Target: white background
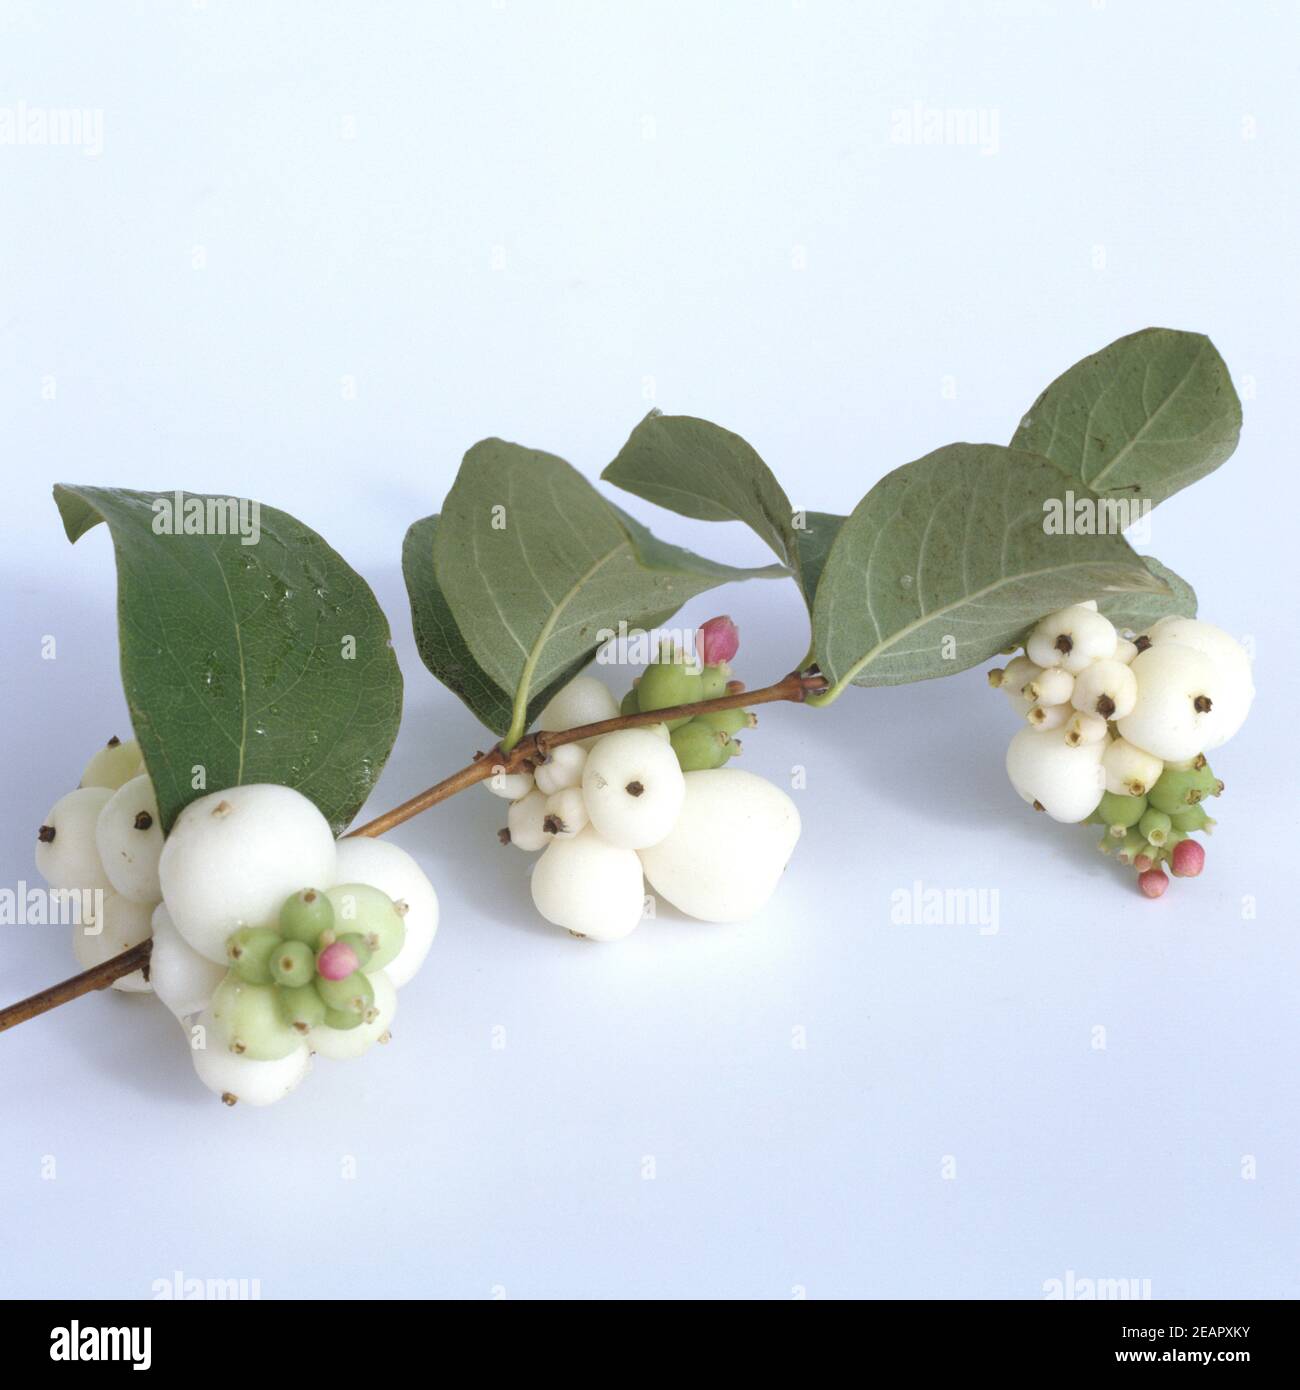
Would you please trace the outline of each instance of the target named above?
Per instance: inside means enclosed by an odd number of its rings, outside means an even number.
[[[403,732],[370,809],[386,808],[460,764],[484,741],[472,718],[415,658],[397,559],[408,522],[437,509],[466,447],[490,433],[558,452],[595,477],[649,406],[710,417],[751,439],[800,505],[846,512],[883,472],[953,439],[1006,441],[1042,385],[1084,354],[1149,323],[1209,332],[1231,367],[1246,410],[1241,447],[1226,468],[1159,509],[1148,548],[1196,583],[1204,616],[1255,642],[1260,697],[1249,725],[1216,762],[1228,785],[1205,875],[1148,904],[1082,828],[1051,825],[1018,802],[1001,769],[1013,718],[977,672],[904,689],[850,692],[828,713],[774,708],[747,742],[746,764],[784,783],[803,764],[803,842],[774,904],[746,927],[705,927],[667,913],[616,948],[576,944],[532,913],[525,857],[496,846],[501,805],[477,790],[400,830],[442,894],[443,924],[425,972],[404,992],[393,1045],[353,1064],[325,1064],[282,1106],[228,1111],[196,1083],[176,1024],[152,1001],[100,995],[0,1038],[0,1294],[148,1296],[159,1278],[256,1278],[263,1295],[1040,1297],[1053,1278],[1149,1278],[1154,1297],[1299,1294],[1294,600],[1297,19],[1292,5],[1022,0],[968,4],[692,3],[256,4],[209,2],[0,6],[0,103],[102,110],[103,149],[0,147],[0,410],[5,470],[2,882],[33,879],[32,831],[96,745],[125,726],[116,668],[112,551],[102,529],[69,549],[48,494],[54,480],[247,494],[299,514],[367,574],[391,618],[408,692]],[[806,622],[791,584],[706,595],[684,617],[730,611],[744,628],[743,673],[756,683],[783,674],[806,649]],[[997,892],[997,927],[891,924],[891,894],[916,882]],[[6,1002],[73,972],[64,931],[4,927],[0,979]],[[767,558],[742,528],[684,522],[633,501],[662,534],[734,562]],[[981,143],[903,143],[917,109],[978,111]]]

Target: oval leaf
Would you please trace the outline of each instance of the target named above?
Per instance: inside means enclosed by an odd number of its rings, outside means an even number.
[[[1094,492],[1109,495],[1120,492],[1155,504],[1219,467],[1236,449],[1242,422],[1241,406],[1225,363],[1207,336],[1152,327],[1120,339],[1069,369],[1044,390],[1021,422],[1011,446],[1039,454],[1060,465]]]
[[[804,514],[796,512],[770,468],[742,437],[710,422],[687,416],[667,416],[653,410],[637,427],[601,476],[623,489],[681,515],[709,521],[738,520],[748,525],[796,576],[811,608],[820,564],[830,543],[809,546],[799,527]],[[828,515],[810,512],[807,517]]]
[[[401,715],[402,683],[386,620],[367,584],[318,534],[283,512],[242,499],[59,485],[54,494],[71,542],[103,520],[111,533],[117,562],[120,661],[128,710],[154,786],[165,831],[188,802],[207,792],[247,783],[272,782],[294,787],[315,802],[338,834],[347,827],[370,793],[395,740]],[[234,523],[241,506],[256,524],[249,544]],[[203,517],[203,531],[185,533],[185,516]],[[195,768],[203,768],[204,786],[194,787]]]
[[[1171,616],[1195,617],[1197,612],[1197,598],[1191,586],[1177,574],[1149,555],[1142,559],[1147,569],[1168,588],[1168,593],[1140,592],[1110,594],[1099,600],[1099,608],[1121,632],[1143,633],[1162,617]]]
[[[561,458],[494,438],[477,443],[467,454],[443,508],[434,555],[436,580],[477,665],[494,684],[512,694],[513,713],[508,738],[516,738],[526,729],[529,698],[590,655],[624,621],[630,629],[659,625],[694,595],[732,580],[786,574],[779,566],[750,571],[717,564],[660,541],[608,503],[585,478]]]
[[[811,702],[828,703],[850,682],[861,685],[897,684],[953,674],[989,658],[1019,637],[1028,625],[1049,611],[1111,591],[1162,592],[1164,588],[1120,535],[1049,534],[1045,526],[1046,509],[1071,486],[1060,471],[1045,460],[997,445],[952,444],[894,471],[877,484],[842,525],[823,570],[814,612],[815,653],[832,689]]]
[[[505,736],[511,724],[513,697],[494,683],[476,662],[457,625],[436,577],[434,559],[438,518],[436,514],[416,522],[409,529],[404,540],[402,562],[411,607],[412,623],[417,649],[426,667],[444,684],[497,736]],[[587,664],[590,654],[580,657],[529,702],[527,719],[530,725],[553,694]]]

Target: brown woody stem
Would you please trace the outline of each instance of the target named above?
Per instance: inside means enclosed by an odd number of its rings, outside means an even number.
[[[538,732],[525,736],[506,754],[498,746],[455,773],[407,801],[351,831],[349,835],[379,836],[457,793],[500,772],[513,773],[527,770],[544,760],[552,748],[626,728],[650,725],[697,714],[775,702],[802,703],[808,695],[825,690],[828,682],[820,675],[795,672],[774,684],[757,690],[733,692],[713,699],[646,713],[625,715],[559,732]],[[80,974],[0,1010],[0,1032],[82,996],[101,989],[147,965],[153,943],[148,940]]]

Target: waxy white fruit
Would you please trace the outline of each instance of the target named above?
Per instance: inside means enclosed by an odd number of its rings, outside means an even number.
[[[374,994],[373,1003],[374,1017],[350,1029],[339,1029],[323,1026],[312,1029],[306,1041],[313,1052],[333,1060],[344,1060],[360,1057],[376,1043],[385,1039],[396,1013],[398,1000],[397,992],[386,972],[382,970],[368,975]]]
[[[551,838],[543,828],[548,797],[539,790],[534,790],[525,797],[511,804],[507,816],[507,825],[511,844],[526,852],[535,852],[545,848]]]
[[[1161,775],[1164,765],[1161,759],[1121,737],[1114,740],[1105,748],[1102,760],[1106,783],[1106,790],[1116,795],[1143,796],[1149,792]]]
[[[1137,696],[1136,678],[1130,667],[1112,658],[1095,661],[1081,672],[1075,680],[1072,701],[1074,708],[1085,713],[1097,715],[1106,720],[1116,720],[1126,717],[1133,709]]]
[[[564,731],[616,717],[619,712],[618,701],[608,687],[594,677],[580,674],[555,694],[541,712],[537,722],[538,729],[548,732]],[[589,749],[595,739],[579,740],[580,745]]]
[[[1138,655],[1129,668],[1136,681],[1137,697],[1131,713],[1117,721],[1121,736],[1164,761],[1191,758],[1205,749],[1208,739],[1219,731],[1214,719],[1214,708],[1221,699],[1230,698],[1229,685],[1212,659],[1193,648],[1170,642],[1151,646]]]
[[[85,767],[80,783],[80,787],[102,787],[114,791],[145,771],[142,754],[138,743],[134,738],[126,741],[114,740],[96,752]]]
[[[1097,807],[1105,790],[1105,781],[1101,763],[1104,744],[1097,742],[1073,746],[1069,743],[1067,730],[1063,727],[1044,733],[1029,728],[1021,730],[1012,739],[1007,752],[1006,767],[1013,786],[1022,799],[1045,811],[1053,819],[1063,823],[1075,823],[1086,819]]]
[[[227,969],[196,952],[177,932],[165,905],[160,902],[152,913],[151,921],[153,942],[150,958],[149,982],[158,998],[179,1019],[183,1020],[207,1008],[218,986],[224,978]]]
[[[587,827],[589,820],[589,812],[581,788],[576,786],[564,789],[547,798],[544,809],[542,825],[543,831],[548,840],[574,837]]]
[[[150,939],[152,907],[132,902],[111,890],[104,894],[102,912],[95,921],[75,924],[73,928],[73,951],[81,970],[89,970]],[[124,992],[150,992],[151,986],[140,969],[112,982],[112,988]]]
[[[1206,656],[1215,664],[1220,678],[1218,696],[1208,724],[1206,740],[1201,751],[1207,751],[1221,746],[1239,730],[1250,710],[1255,693],[1251,663],[1247,652],[1230,634],[1211,624],[1190,618],[1170,616],[1160,620],[1150,629],[1149,636],[1153,646],[1171,643],[1192,648]]]
[[[579,742],[558,746],[549,754],[546,760],[536,768],[534,776],[537,789],[548,797],[568,788],[580,786],[588,752]]]
[[[614,732],[599,739],[589,753],[583,773],[582,792],[593,827],[610,843],[629,849],[647,848],[666,838],[673,829],[685,797],[685,781],[678,758],[671,745],[647,729],[631,728]]]
[[[328,822],[311,801],[293,789],[273,784],[249,784],[206,795],[188,805],[177,819],[164,844],[158,867],[163,896],[175,927],[196,951],[214,961],[226,960],[226,939],[241,926],[275,926],[285,898],[305,887],[326,887],[337,882],[335,841]]]
[[[434,887],[418,863],[411,855],[389,840],[362,836],[354,836],[338,841],[335,883],[357,882],[372,885],[393,899],[402,915],[405,932],[404,944],[396,957],[382,971],[394,988],[400,989],[413,977],[425,960],[433,941],[439,921],[439,903]]]
[[[156,798],[148,775],[141,775],[126,783],[112,794],[97,818],[95,833],[97,849],[105,872],[115,891],[134,902],[154,904],[162,897],[157,865],[164,845]]]
[[[1075,711],[1065,725],[1066,742],[1072,746],[1078,746],[1102,741],[1109,735],[1108,722],[1098,715]]]
[[[757,775],[731,768],[687,772],[682,809],[670,834],[661,842],[640,852],[645,874],[655,892],[685,914],[711,923],[748,920],[764,907],[774,891],[798,841],[801,827],[798,810],[789,795]],[[1024,733],[1038,737],[1031,729]]]
[[[113,885],[104,870],[97,848],[95,830],[98,817],[113,795],[112,791],[104,787],[84,787],[66,794],[57,801],[45,818],[39,830],[35,852],[36,867],[51,887],[58,889],[109,890]]]
[[[1018,656],[1009,662],[1005,668],[994,668],[989,673],[988,682],[1007,696],[1017,714],[1025,716],[1035,702],[1024,693],[1024,687],[1038,676],[1042,669],[1024,656]]]
[[[1047,706],[1062,704],[1068,704],[1071,700],[1076,678],[1068,671],[1061,667],[1051,667],[1041,671],[1023,687],[1023,694],[1037,704]]]
[[[1074,711],[1069,703],[1046,705],[1037,704],[1031,705],[1026,714],[1026,718],[1031,727],[1038,732],[1046,732],[1058,729],[1067,723]]]
[[[496,796],[511,802],[518,800],[529,794],[534,788],[534,775],[528,772],[508,773],[503,766],[498,765],[483,784],[489,792]]]
[[[1026,644],[1026,651],[1030,660],[1044,668],[1057,665],[1076,675],[1093,661],[1113,657],[1119,637],[1110,621],[1088,606],[1080,604],[1071,606],[1046,616],[1033,629]]]
[[[305,1041],[284,1057],[270,1061],[250,1059],[231,1052],[224,1030],[206,1009],[196,1021],[197,1037],[206,1044],[200,1047],[193,1046],[196,1037],[191,1037],[191,1053],[196,1073],[205,1086],[231,1105],[239,1103],[257,1107],[271,1104],[287,1096],[307,1074],[311,1066],[311,1053]]]
[[[537,862],[531,877],[531,890],[534,904],[545,919],[578,935],[601,941],[619,940],[632,932],[643,918],[644,892],[641,862],[635,851],[609,844],[591,826],[575,837],[555,840]]]

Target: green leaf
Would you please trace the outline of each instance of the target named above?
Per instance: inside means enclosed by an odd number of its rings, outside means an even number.
[[[811,511],[800,516],[802,524],[796,527],[797,544],[801,582],[808,603],[811,610],[829,552],[846,518],[842,515]]]
[[[841,527],[822,573],[814,611],[814,647],[818,663],[833,687],[811,703],[829,703],[849,682],[861,685],[897,684],[952,674],[981,662],[1006,647],[1043,613],[1111,591],[1162,592],[1163,586],[1119,535],[1049,534],[1045,526],[1046,507],[1073,485],[1046,460],[997,445],[953,444],[893,471],[872,489]]]
[[[418,653],[430,672],[460,698],[481,723],[499,737],[507,734],[512,718],[513,697],[494,683],[476,662],[456,623],[435,575],[434,554],[439,516],[434,515],[416,522],[409,528],[403,544],[402,565],[410,602],[413,628]],[[554,693],[582,670],[595,650],[580,657],[529,702],[527,721],[530,726]]]
[[[1156,504],[1220,466],[1236,449],[1242,422],[1241,406],[1225,364],[1207,336],[1152,327],[1120,339],[1072,367],[1046,388],[1023,418],[1011,446],[1046,456],[1098,494],[1124,493]]]
[[[798,526],[799,517],[770,468],[743,438],[708,421],[686,416],[667,416],[653,410],[635,429],[615,459],[604,470],[602,478],[646,500],[686,516],[709,521],[738,520],[748,525],[769,547],[798,580],[811,609],[820,568],[830,540],[812,541]],[[810,513],[806,516],[832,520],[827,513]]]
[[[69,540],[74,542],[102,520],[109,526],[117,561],[120,663],[130,718],[156,792],[165,831],[188,802],[207,792],[247,783],[274,782],[294,787],[315,802],[337,833],[346,828],[368,796],[392,748],[401,716],[402,680],[391,645],[389,626],[369,587],[319,535],[282,511],[237,499],[184,494],[185,504],[221,509],[226,535],[208,523],[204,534],[159,534],[170,509],[180,531],[179,495],[60,485],[53,490]],[[248,545],[225,509],[243,504],[258,522],[257,542]],[[193,787],[194,768],[204,769],[205,786]]]
[[[1171,615],[1194,617],[1197,611],[1197,600],[1194,590],[1186,581],[1152,557],[1142,557],[1146,568],[1168,587],[1168,593],[1115,593],[1099,599],[1099,609],[1122,632],[1129,631],[1136,634],[1144,633],[1160,618]]]
[[[513,742],[526,728],[530,697],[588,658],[624,621],[630,629],[658,626],[694,595],[732,580],[783,575],[780,566],[748,571],[718,564],[661,541],[606,501],[573,467],[555,456],[491,438],[475,445],[466,455],[441,514],[434,551],[435,579],[476,664],[491,682],[512,694],[513,713],[507,739]]]

